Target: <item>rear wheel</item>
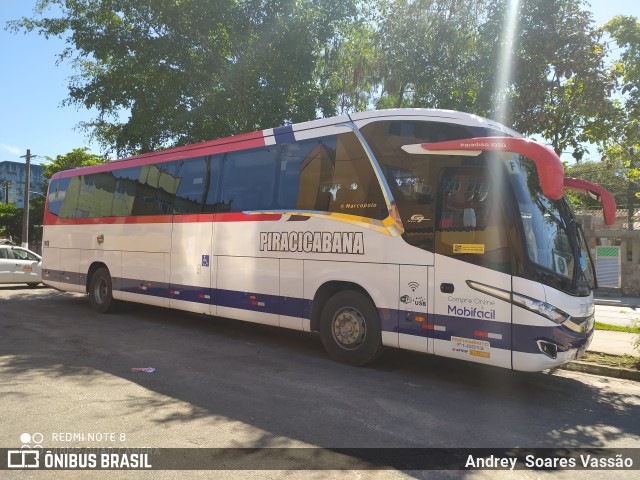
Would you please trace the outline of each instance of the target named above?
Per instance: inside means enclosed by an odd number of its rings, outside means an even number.
[[[92,308],[99,313],[109,313],[114,311],[118,302],[113,299],[112,281],[108,268],[102,267],[96,270],[91,278],[89,289],[89,297]]]
[[[320,334],[324,346],[331,358],[340,362],[356,366],[364,365],[373,361],[382,353],[381,330],[379,316],[377,310],[369,298],[357,291],[347,290],[338,293],[329,299],[323,308],[321,316]]]
[[[29,282],[27,283],[28,287],[33,288],[37,287],[39,284],[39,282]]]

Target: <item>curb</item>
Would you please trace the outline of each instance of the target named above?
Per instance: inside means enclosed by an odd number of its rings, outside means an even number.
[[[634,308],[632,309],[638,308],[638,306],[634,304],[626,303],[620,302],[622,301],[610,300],[598,300],[594,301],[595,306],[596,305],[607,306],[612,306],[626,308]]]
[[[608,366],[600,365],[588,362],[578,361],[573,361],[561,366],[560,368],[566,370],[574,371],[591,374],[618,378],[636,381],[640,382],[640,371]]]

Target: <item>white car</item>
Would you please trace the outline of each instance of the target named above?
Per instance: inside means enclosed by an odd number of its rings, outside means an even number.
[[[29,250],[15,246],[7,245],[0,245],[0,284],[15,283],[25,283],[33,288],[42,282],[42,266],[41,257],[37,254]]]

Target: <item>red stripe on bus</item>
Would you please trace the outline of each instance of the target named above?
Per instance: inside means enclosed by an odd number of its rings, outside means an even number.
[[[114,217],[84,218],[62,219],[46,211],[44,219],[44,225],[93,225],[104,224],[108,225],[117,224],[146,224],[169,223],[198,223],[213,222],[217,223],[232,222],[250,222],[277,221],[282,218],[282,214],[248,214],[240,212],[225,213],[211,214],[213,213],[202,214],[168,215],[146,216]]]
[[[109,217],[87,218],[78,218],[66,219],[60,218],[46,211],[44,218],[45,225],[84,225],[107,224],[139,224],[162,223],[171,223],[173,215],[138,216],[122,217]]]
[[[276,221],[282,219],[282,214],[247,214],[240,212],[234,213],[215,214],[214,222],[232,222],[255,221]]]
[[[52,179],[72,177],[86,174],[97,173],[157,163],[158,164],[174,160],[191,158],[254,148],[265,146],[265,140],[263,130],[222,139],[210,141],[183,147],[174,148],[111,161],[104,164],[62,171],[54,175]]]

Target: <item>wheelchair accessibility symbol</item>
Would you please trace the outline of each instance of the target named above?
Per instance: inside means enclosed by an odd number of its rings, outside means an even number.
[[[202,266],[207,267],[209,267],[209,255],[202,255]]]

